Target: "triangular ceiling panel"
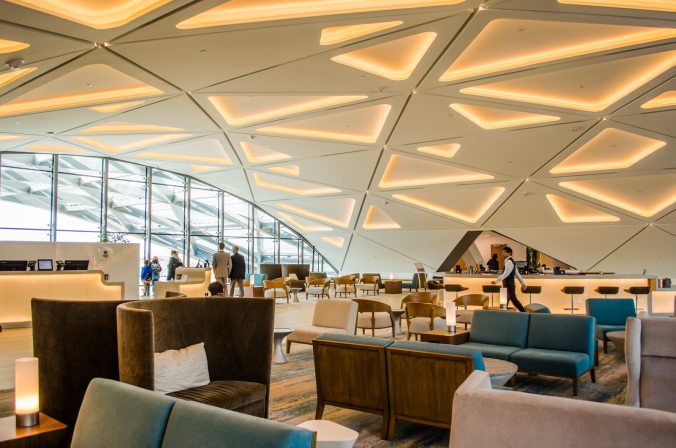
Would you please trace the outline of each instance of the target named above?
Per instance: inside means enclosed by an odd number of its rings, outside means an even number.
[[[676,224],[659,224],[655,226],[665,231],[676,237]]]
[[[624,243],[643,228],[643,226],[575,226],[553,229],[548,227],[542,228],[535,227],[521,228],[495,228],[494,230],[506,236],[564,262],[580,270],[600,269],[595,263]],[[636,273],[641,271],[631,270],[625,271],[616,266],[617,273]],[[552,239],[552,232],[556,232],[556,237]]]
[[[208,184],[212,185],[240,198],[249,201],[253,200],[246,175],[243,169],[233,169],[228,171],[209,173],[198,175],[197,178]]]
[[[402,228],[401,226],[385,212],[376,206],[374,205],[369,205],[365,217],[363,221],[362,228],[366,230],[382,230],[386,229],[390,230]]]
[[[40,138],[39,136],[15,133],[6,133],[2,132],[4,133],[0,133],[0,150],[9,150],[13,148],[31,143]]]
[[[673,266],[676,266],[676,236],[656,227],[647,227],[640,233],[591,268],[595,270],[610,271],[621,273],[640,273],[644,270],[651,274],[655,274],[662,277],[673,275]]]
[[[334,26],[322,29],[320,40],[320,45],[333,45],[345,42],[366,36],[370,36],[381,31],[387,30],[398,27],[405,22],[401,20],[384,21],[369,23],[364,23],[349,25]]]
[[[69,143],[60,140],[55,138],[45,138],[25,144],[13,149],[30,153],[43,153],[50,154],[52,153],[68,155],[98,155],[97,153]]]
[[[95,150],[106,155],[112,155],[128,153],[133,151],[144,150],[196,137],[195,135],[187,133],[161,133],[159,134],[136,134],[114,135],[87,135],[66,137],[69,142]]]
[[[329,233],[321,234],[314,233],[306,235],[309,242],[316,247],[320,254],[338,269],[340,269],[348,249],[352,236],[350,232],[335,231],[335,230]]]
[[[346,229],[350,228],[359,206],[361,205],[361,199],[357,200],[357,196],[331,196],[322,198],[306,198],[267,202],[266,204],[279,210],[293,214],[342,229]]]
[[[62,55],[70,54],[74,57],[76,52],[82,52],[92,48],[91,42],[86,42],[65,36],[42,32],[33,28],[19,26],[3,21],[0,25],[0,54],[2,57],[10,60],[16,58],[24,59],[26,65],[32,64]]]
[[[668,110],[672,110],[676,108],[676,79],[673,78],[668,81],[647,92],[611,115],[614,119],[619,117],[626,116],[637,115],[645,113],[659,112]]]
[[[546,198],[562,222],[567,223],[583,223],[606,222],[618,222],[621,220],[617,216],[604,212],[589,206],[555,194],[547,194]]]
[[[348,252],[343,265],[340,269],[343,274],[362,272],[373,272],[374,268],[385,277],[391,272],[396,273],[405,273],[412,272],[415,268],[414,263],[421,261],[394,250],[363,237],[355,234],[352,238]],[[436,270],[437,266],[429,266],[429,268]]]
[[[250,184],[254,192],[254,196],[257,201],[269,201],[273,200],[303,197],[314,197],[340,194],[346,192],[344,190],[334,187],[294,178],[256,171],[249,171],[249,176]]]
[[[438,230],[463,229],[463,225],[451,219],[439,216],[433,213],[424,211],[412,206],[406,205],[390,199],[377,196],[373,194],[369,194],[362,208],[357,228],[356,229],[366,236],[372,231],[363,225],[367,222],[369,209],[373,206],[386,215],[399,225],[401,230]]]
[[[128,157],[136,159],[151,160],[157,161],[161,164],[166,162],[171,163],[181,163],[193,165],[192,170],[196,172],[201,172],[221,170],[237,165],[237,161],[234,156],[227,143],[222,137],[214,135],[173,144],[163,145],[156,148],[144,149],[125,155]]]
[[[676,138],[676,132],[674,124],[676,121],[676,110],[666,110],[664,111],[652,112],[639,115],[613,117],[614,120],[640,128],[649,130],[669,137]]]

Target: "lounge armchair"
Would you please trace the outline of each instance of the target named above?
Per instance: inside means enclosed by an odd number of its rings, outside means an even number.
[[[457,324],[464,324],[466,330],[468,325],[472,323],[473,314],[476,309],[482,309],[488,306],[489,299],[488,295],[480,294],[469,294],[458,297],[454,300],[458,308]],[[474,307],[474,309],[468,309],[468,307]]]
[[[371,329],[372,336],[375,336],[375,329],[392,328],[392,337],[396,338],[395,327],[395,319],[390,306],[384,303],[378,301],[365,299],[353,299],[358,305],[358,310],[357,327],[362,329],[363,335],[367,329]]]
[[[321,298],[325,296],[330,300],[329,290],[330,292],[330,281],[326,277],[322,278],[308,277],[306,279],[306,292],[308,296],[312,295]]]
[[[427,277],[426,273],[414,273],[411,281],[409,282],[406,281],[402,283],[402,288],[406,288],[413,292],[414,288],[416,292],[420,289],[427,289]]]
[[[380,286],[380,277],[373,275],[365,275],[362,277],[362,281],[360,285],[358,285],[359,290],[364,291],[367,295],[372,292],[374,295],[379,294]]]
[[[606,335],[610,332],[617,331],[624,331],[625,329],[627,318],[632,317],[636,317],[636,313],[633,299],[592,299],[586,299],[586,309],[587,315],[594,317],[596,319],[595,330],[595,338],[603,342],[603,351],[607,354],[607,345],[609,340]]]
[[[438,294],[434,292],[425,291],[423,292],[412,292],[403,297],[401,301],[401,308],[404,309],[406,304],[412,302],[423,303],[438,304]]]
[[[312,344],[313,340],[326,333],[355,335],[356,329],[357,314],[358,306],[356,302],[349,301],[322,300],[316,303],[313,316],[312,324],[307,326],[296,326],[295,330],[286,337],[286,352],[290,354],[291,343]]]
[[[278,298],[286,298],[287,305],[289,302],[289,291],[287,287],[285,279],[281,278],[273,280],[263,280],[264,294],[264,298],[272,298],[276,300]]]
[[[445,308],[441,306],[430,303],[409,302],[405,305],[407,328],[407,340],[410,340],[411,335],[414,335],[417,341],[419,334],[436,329],[442,329],[446,328],[445,315]]]
[[[347,297],[348,294],[353,294],[356,298],[357,294],[357,284],[358,280],[356,275],[347,275],[345,276],[337,277],[334,282],[335,284],[335,296],[338,297],[341,295]]]

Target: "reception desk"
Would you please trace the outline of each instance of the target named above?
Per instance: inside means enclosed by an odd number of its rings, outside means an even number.
[[[31,321],[31,298],[42,298],[76,300],[109,300],[113,299],[122,300],[124,296],[124,282],[108,282],[104,280],[104,272],[97,270],[89,271],[38,271],[0,272],[0,322],[4,326],[28,326]]]
[[[182,293],[189,297],[203,297],[208,291],[208,286],[211,281],[211,268],[200,268],[180,267],[176,269],[176,278],[180,276],[180,280],[164,281],[156,281],[154,287],[154,298],[166,298],[166,293],[169,291]]]
[[[604,297],[594,291],[597,286],[619,286],[619,294],[607,298],[635,298],[623,290],[633,286],[652,286],[655,276],[647,275],[617,274],[571,275],[558,275],[546,274],[544,275],[524,275],[523,278],[528,286],[542,286],[542,294],[532,295],[532,301],[547,306],[554,313],[571,313],[563,308],[570,307],[570,296],[560,291],[565,286],[583,286],[585,289],[584,294],[574,296],[574,306],[580,309],[574,312],[580,314],[585,314],[585,299]],[[444,284],[460,284],[470,289],[459,294],[467,294],[482,293],[482,285],[488,285],[499,276],[495,274],[458,274],[446,273],[443,278]],[[646,296],[639,296],[639,307],[653,313],[653,308],[661,309],[661,305],[653,307],[653,293]],[[529,295],[521,292],[517,280],[517,296],[524,306],[529,305]],[[444,292],[444,298],[455,298],[455,293]],[[494,305],[499,307],[499,294],[494,294]],[[486,293],[489,297],[491,293]]]

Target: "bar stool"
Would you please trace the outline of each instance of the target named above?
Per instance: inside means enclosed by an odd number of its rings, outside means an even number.
[[[585,288],[582,286],[564,286],[561,291],[565,294],[569,294],[571,299],[571,308],[564,308],[564,310],[570,310],[573,315],[574,311],[580,309],[574,307],[574,295],[579,294],[583,294]]]
[[[639,310],[638,303],[638,296],[641,295],[648,295],[650,292],[650,287],[648,286],[635,286],[625,289],[624,291],[630,294],[635,295],[635,307],[637,312]]]
[[[459,284],[445,284],[444,286],[444,290],[448,292],[455,292],[456,300],[458,297],[458,293],[463,291],[467,291],[469,288],[463,286]]]
[[[532,294],[540,294],[543,287],[539,286],[526,286],[526,287],[522,289],[522,292],[529,294],[529,304],[532,304]]]
[[[619,287],[613,286],[598,286],[594,291],[599,294],[603,294],[605,299],[609,295],[617,295],[619,292]]]
[[[484,293],[490,293],[491,297],[490,301],[491,305],[491,308],[493,305],[493,297],[494,293],[499,293],[500,291],[501,286],[499,285],[482,285],[482,289]]]

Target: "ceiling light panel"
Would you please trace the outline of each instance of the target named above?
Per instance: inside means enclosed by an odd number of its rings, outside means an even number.
[[[367,99],[367,95],[353,95],[349,96],[217,96],[209,96],[208,99],[227,123],[232,126],[241,126],[268,121],[273,119],[345,104]]]
[[[22,139],[23,137],[15,135],[1,134],[0,135],[0,142],[4,142],[18,140]]]
[[[585,223],[608,222],[615,222],[620,221],[620,218],[593,208],[553,194],[547,194],[546,197],[548,201],[561,221],[565,223]]]
[[[343,14],[352,14],[356,13],[427,7],[456,5],[464,2],[464,0],[350,0],[231,0],[179,23],[175,26],[180,29],[189,29],[270,21]]]
[[[341,192],[341,190],[336,188],[319,186],[313,183],[303,181],[267,176],[261,173],[253,173],[253,176],[256,186],[260,188],[278,191],[300,196],[310,196],[332,194],[336,194]]]
[[[184,129],[180,128],[146,124],[140,124],[117,122],[113,122],[86,128],[80,131],[81,134],[105,134],[128,133],[144,133],[171,132],[184,131]]]
[[[652,217],[676,203],[676,174],[661,175],[638,177],[626,177],[560,182],[559,186],[630,212],[646,218]]]
[[[390,104],[372,106],[329,114],[325,115],[257,129],[258,132],[281,135],[309,138],[371,144],[377,141],[392,108]]]
[[[283,219],[290,224],[295,228],[307,233],[314,232],[328,232],[333,230],[332,228],[327,226],[318,224],[302,219],[294,217],[286,213],[282,212],[277,212],[278,216]]]
[[[145,103],[145,101],[130,101],[132,102],[127,102],[111,104],[90,107],[89,109],[95,112],[102,113],[112,113],[124,111],[134,107],[139,106]]]
[[[300,169],[299,165],[292,164],[294,165],[285,165],[275,166],[267,168],[268,171],[278,174],[297,177],[300,175]]]
[[[614,128],[606,128],[600,132],[560,163],[549,171],[554,174],[561,174],[626,169],[632,166],[666,145],[666,142],[657,140]]]
[[[28,68],[23,68],[18,70],[10,71],[0,74],[0,88],[4,87],[17,80],[31,73],[37,69],[37,67],[30,67]]]
[[[382,22],[350,25],[329,27],[322,30],[320,38],[320,45],[324,46],[333,45],[344,42],[399,26],[405,22],[399,20],[397,21]]]
[[[676,29],[617,25],[500,18],[489,22],[438,80],[442,82],[454,81],[543,63],[667,39],[676,38]]]
[[[484,130],[491,130],[537,124],[559,121],[561,117],[548,115],[530,113],[505,109],[457,103],[453,103],[448,106]]]
[[[613,8],[617,8],[636,9],[658,11],[676,12],[676,3],[672,0],[558,0],[558,3],[572,5],[591,6]]]
[[[321,239],[326,242],[338,248],[342,248],[344,244],[345,239],[342,237],[334,237],[325,236],[321,237]]]
[[[358,50],[331,57],[332,61],[394,81],[402,81],[408,79],[414,71],[438,35],[434,32],[425,32],[408,36]]]
[[[109,29],[124,25],[168,3],[171,0],[100,0],[96,1],[78,0],[6,0],[9,2],[96,29]]]
[[[291,159],[290,155],[273,150],[268,147],[242,141],[240,145],[245,156],[250,163],[257,164],[275,162]]]
[[[473,86],[459,89],[464,94],[580,110],[590,112],[599,112],[608,108],[621,99],[676,65],[676,50],[665,52],[618,59],[608,62],[603,62],[536,75],[525,76],[509,80]]]
[[[367,230],[389,230],[402,228],[399,224],[382,210],[374,205],[370,205],[369,207],[362,227]]]
[[[356,202],[354,198],[322,198],[321,200],[305,199],[300,203],[279,202],[275,204],[277,207],[304,217],[336,226],[342,228],[347,228],[351,220]]]
[[[645,103],[640,106],[643,109],[652,109],[657,108],[668,107],[676,105],[676,91],[672,90],[670,91],[666,91],[654,98]]]
[[[462,145],[455,143],[450,143],[452,144],[447,144],[431,146],[417,147],[417,151],[427,154],[435,156],[449,159],[453,157],[458,151]]]
[[[122,153],[137,150],[156,145],[168,143],[179,140],[189,138],[193,134],[164,134],[150,137],[144,136],[137,138],[134,136],[125,136],[125,138],[105,137],[71,137],[71,140],[79,143],[107,153]]]
[[[176,162],[197,163],[216,164],[226,166],[232,166],[232,161],[227,156],[221,157],[214,157],[194,155],[175,154],[160,152],[144,152],[133,153],[131,157]],[[209,166],[204,169],[198,169],[195,171],[204,171],[216,169],[217,167]]]
[[[410,157],[393,154],[389,160],[379,183],[379,188],[402,188],[416,186],[463,182],[489,180],[495,177],[486,174]]]
[[[27,152],[38,152],[53,153],[76,154],[80,155],[83,154],[89,154],[86,150],[70,146],[53,144],[33,144],[35,145],[30,145],[23,148],[22,149]]]
[[[28,92],[0,105],[0,116],[8,116],[81,106],[104,102],[159,95],[164,92],[116,69],[106,64],[90,64],[76,69],[57,78],[32,89]]]
[[[15,52],[23,50],[31,46],[30,44],[11,40],[0,39],[0,54],[6,54]]]

